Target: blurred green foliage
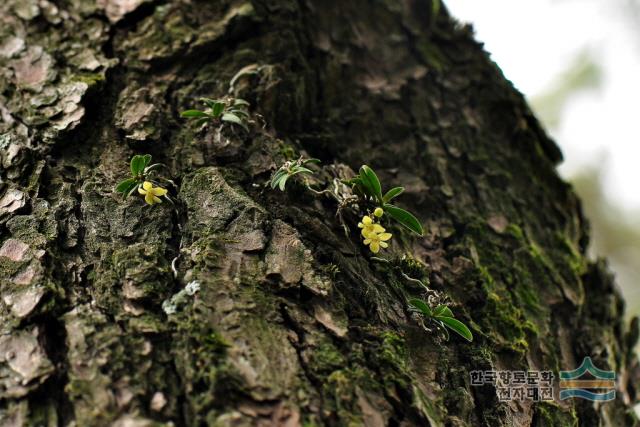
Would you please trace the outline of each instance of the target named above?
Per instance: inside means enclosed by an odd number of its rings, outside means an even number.
[[[562,73],[556,76],[547,90],[543,93],[532,98],[531,102],[536,113],[543,123],[550,128],[557,128],[562,120],[562,114],[566,105],[571,98],[580,93],[590,90],[596,90],[600,88],[602,84],[602,70],[594,53],[589,49],[585,48],[576,55]]]
[[[640,272],[640,224],[638,212],[631,212],[608,198],[603,185],[603,163],[582,168],[580,172],[568,178],[574,185],[583,203],[585,214],[591,224],[591,239],[590,254],[594,257],[599,256],[607,258],[621,288],[627,303],[627,316],[640,315],[640,287],[637,282]],[[601,58],[588,48],[583,48],[570,61],[564,71],[555,77],[547,90],[531,99],[532,107],[545,126],[552,131],[557,130],[562,122],[564,109],[572,98],[587,91],[600,89],[603,82],[603,72],[600,64]]]
[[[640,274],[640,215],[636,212],[629,212],[609,200],[603,189],[601,173],[600,168],[592,167],[583,170],[571,179],[583,203],[584,209],[591,225],[592,244],[590,249],[592,254],[607,257],[621,287],[627,303],[627,316],[640,315],[640,287],[636,281]]]

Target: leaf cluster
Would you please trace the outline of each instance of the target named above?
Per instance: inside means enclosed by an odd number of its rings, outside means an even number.
[[[151,164],[152,156],[148,154],[143,155],[135,155],[131,158],[130,167],[131,176],[130,177],[119,182],[115,188],[115,191],[122,194],[124,199],[125,199],[137,191],[145,181],[150,181],[156,185],[160,185],[156,180],[152,179],[152,176],[157,169],[166,166],[160,163]],[[164,181],[166,181],[170,183],[169,179]]]
[[[358,175],[350,180],[344,181],[344,183],[351,186],[355,194],[373,203],[378,207],[382,208],[384,212],[407,229],[421,236],[423,235],[422,225],[413,214],[390,203],[390,201],[397,197],[404,192],[404,187],[396,187],[392,188],[383,194],[381,184],[375,172],[368,165],[363,165],[360,169]]]
[[[424,320],[430,321],[436,324],[445,334],[448,340],[449,337],[448,329],[452,330],[471,343],[473,339],[473,335],[467,326],[463,323],[456,319],[450,308],[448,306],[440,304],[433,310],[424,300],[417,298],[411,298],[408,301],[412,311],[416,312],[423,316]]]
[[[249,132],[248,125],[249,113],[248,111],[249,103],[242,99],[230,97],[222,99],[199,98],[206,108],[204,110],[192,109],[181,112],[181,117],[189,119],[195,119],[198,126],[208,122],[218,123],[222,125],[227,124],[234,124],[242,127],[245,131]]]
[[[296,161],[287,161],[274,173],[270,180],[270,185],[273,190],[277,187],[283,192],[285,189],[286,183],[289,178],[298,174],[313,174],[313,171],[305,166],[312,163],[318,163],[321,161],[315,158],[307,159],[301,157]]]

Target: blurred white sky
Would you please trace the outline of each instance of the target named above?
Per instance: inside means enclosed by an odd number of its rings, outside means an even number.
[[[602,68],[602,83],[600,89],[584,92],[570,99],[565,108],[558,128],[550,132],[564,153],[565,161],[560,170],[563,175],[569,176],[588,164],[602,164],[605,189],[611,200],[627,209],[640,209],[640,128],[640,22],[629,6],[633,0],[444,0],[451,13],[461,21],[473,23],[478,40],[485,42],[485,48],[515,86],[529,98],[543,93],[570,64],[577,54],[586,48],[593,52]]]

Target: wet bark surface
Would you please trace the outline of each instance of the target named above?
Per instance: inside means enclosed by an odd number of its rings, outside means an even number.
[[[524,102],[466,27],[456,23],[443,9],[434,17],[428,1],[281,1],[7,0],[0,9],[0,426],[92,426],[213,425],[218,426],[629,425],[638,369],[631,352],[638,330],[623,323],[623,301],[605,264],[586,258],[587,225],[574,192],[554,171],[562,156]],[[416,213],[426,230],[420,239],[395,228],[392,246],[383,253],[390,263],[375,263],[360,241],[356,215],[346,215],[347,237],[337,215],[335,199],[312,193],[294,180],[283,193],[265,187],[274,168],[301,154],[323,160],[312,182],[319,189],[365,164],[373,166],[386,189],[400,184],[408,189],[398,203]],[[619,375],[616,401],[598,405],[572,400],[548,402],[499,402],[493,386],[471,387],[469,373],[474,370],[569,370],[578,366],[585,355]],[[229,129],[218,139],[214,125],[201,130],[178,116],[180,111],[196,106],[198,97],[224,97],[232,77],[247,65],[254,71],[239,78],[231,93],[248,100],[255,123],[250,132]],[[127,175],[130,156],[147,153],[168,166],[177,205],[146,206],[138,196],[122,201],[112,187]],[[406,299],[424,292],[406,277],[423,280],[474,331],[473,343],[421,330],[408,309]],[[168,315],[162,303],[182,291],[184,299]],[[185,285],[195,282],[201,287],[194,295],[184,295]]]

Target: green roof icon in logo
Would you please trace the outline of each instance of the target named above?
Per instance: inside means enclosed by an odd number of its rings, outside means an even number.
[[[580,365],[577,369],[570,371],[560,371],[560,399],[563,400],[573,397],[581,398],[593,401],[609,401],[615,399],[615,386],[616,372],[601,370],[594,365],[590,357],[585,357]],[[578,379],[588,373],[595,379]],[[588,389],[595,389],[600,390],[596,393]]]

